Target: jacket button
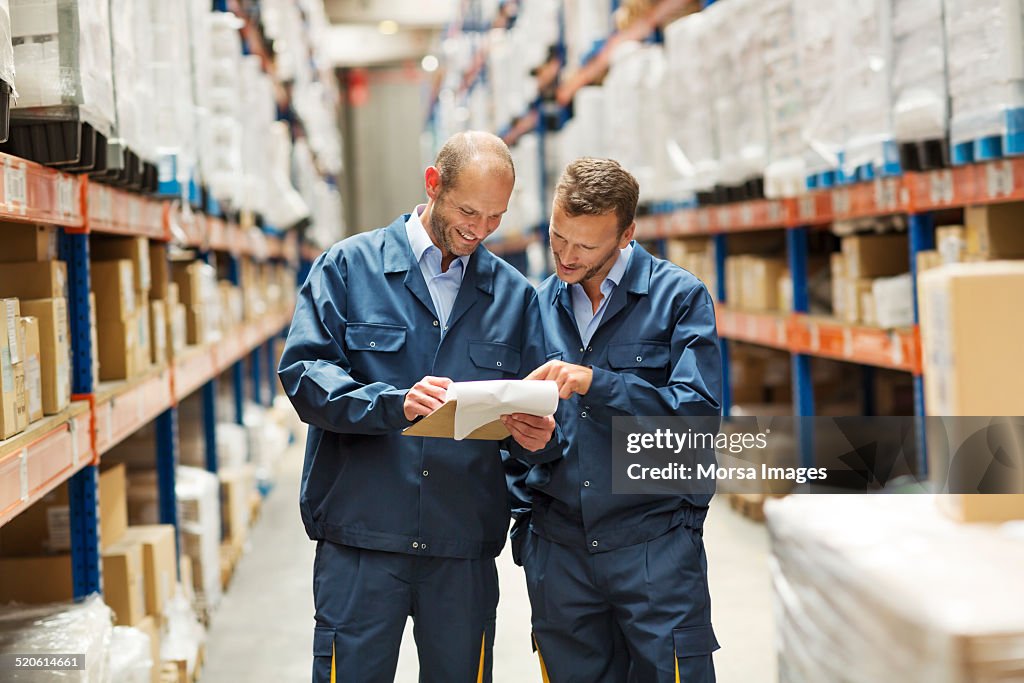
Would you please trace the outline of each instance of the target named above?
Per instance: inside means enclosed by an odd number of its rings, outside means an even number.
[[[438,320],[434,320],[433,322],[433,326],[436,327],[440,326],[439,325],[439,321]]]
[[[415,549],[419,548],[419,543],[414,541],[411,546]]]
[[[423,543],[425,544],[422,544],[420,549],[423,551],[426,551],[427,549],[427,544]]]
[[[496,364],[497,367],[502,367],[502,363],[501,361],[497,361]]]
[[[585,348],[581,348],[579,349],[580,353],[584,353],[585,352]]]
[[[592,542],[592,546],[596,548],[597,547],[599,546],[599,542],[597,540],[593,540]]]
[[[591,347],[587,347],[587,352],[592,352],[593,350],[593,348]]]
[[[429,476],[429,471],[427,470],[423,470],[422,475],[425,477]]]
[[[590,485],[590,481],[588,480],[583,482],[583,486],[585,487],[589,487]]]
[[[642,357],[641,356],[637,356],[636,358],[636,362],[640,362],[642,361]]]
[[[587,418],[587,414],[588,415],[586,411],[585,411],[581,413],[581,418]]]

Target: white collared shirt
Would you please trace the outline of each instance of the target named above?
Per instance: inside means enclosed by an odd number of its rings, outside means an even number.
[[[434,244],[422,223],[420,216],[426,208],[422,203],[416,207],[405,224],[408,240],[427,286],[443,331],[447,329],[447,322],[450,315],[469,261],[470,256],[459,256],[450,265],[446,272],[441,272],[442,256],[440,249]]]
[[[575,319],[583,344],[587,346],[600,325],[609,301],[613,292],[620,282],[626,270],[633,248],[632,242],[620,251],[616,261],[601,285],[600,290],[602,299],[595,313],[592,303],[581,284],[575,284],[569,285]]]

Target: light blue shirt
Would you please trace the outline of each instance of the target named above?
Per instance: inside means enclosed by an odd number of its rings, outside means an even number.
[[[446,272],[441,272],[442,256],[440,249],[434,244],[422,224],[420,216],[425,209],[425,205],[418,205],[405,224],[408,240],[426,283],[443,331],[447,330],[447,321],[453,308],[470,256],[458,256],[450,265]]]
[[[600,325],[612,293],[621,280],[627,268],[633,249],[632,241],[628,246],[621,250],[616,261],[601,285],[600,290],[603,297],[595,313],[590,299],[580,284],[569,285],[574,314],[583,345],[587,346]]]

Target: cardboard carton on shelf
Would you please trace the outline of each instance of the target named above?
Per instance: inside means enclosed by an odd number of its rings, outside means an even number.
[[[168,361],[167,338],[168,325],[166,311],[166,301],[154,299],[149,302],[151,350],[151,363],[160,366],[164,365]]]
[[[57,414],[70,405],[71,387],[70,381],[71,373],[70,339],[69,335],[67,301],[62,298],[26,300],[21,302],[21,310],[23,314],[37,318],[39,323],[40,360],[42,380],[42,391],[43,413],[47,415]]]
[[[28,316],[20,318],[19,322],[25,343],[24,359],[25,379],[27,398],[28,419],[30,423],[43,418],[42,384],[39,322],[38,318]]]
[[[166,244],[159,242],[150,242],[149,247],[149,259],[151,282],[149,294],[151,299],[168,300],[168,288],[171,283],[170,268]]]
[[[107,262],[125,260],[131,261],[133,268],[133,288],[138,291],[149,291],[152,281],[151,274],[149,240],[143,237],[101,236],[95,235],[91,241],[90,248],[90,257],[95,262]]]
[[[13,363],[13,371],[15,398],[15,429],[16,433],[20,433],[26,430],[29,424],[28,409],[28,400],[26,383],[24,362]]]
[[[0,263],[33,262],[52,261],[58,259],[57,229],[51,226],[11,224],[0,225],[3,231],[3,248],[0,252]]]
[[[124,321],[134,316],[136,312],[136,295],[134,287],[134,266],[130,260],[123,259],[115,261],[94,261],[91,265],[92,289],[97,301],[97,320],[100,324],[106,321]]]
[[[1024,258],[1024,232],[1021,228],[1024,223],[1024,202],[1012,202],[968,207],[964,209],[966,254],[988,260]]]
[[[99,353],[99,377],[101,381],[112,381],[132,379],[138,372],[139,321],[136,315],[132,314],[125,320],[112,319],[100,320],[98,325]]]
[[[17,299],[0,299],[0,405],[0,439],[6,439],[18,433],[17,404],[17,394],[15,376],[15,367],[18,363],[19,342],[18,337],[18,321],[20,317],[20,305]]]
[[[1024,297],[1024,262],[1016,261],[953,264],[925,272],[920,277],[919,306],[923,369],[928,380],[925,384],[926,413],[930,415],[955,416],[983,416],[1024,415],[1024,364],[1020,360],[1020,339],[1024,338],[1024,310],[1019,303]]]
[[[15,297],[22,299],[62,298],[67,296],[67,267],[63,261],[53,260],[54,261],[6,263],[0,269],[0,297]]]
[[[174,525],[145,525],[143,526],[129,526],[122,538],[122,542],[140,545],[142,549],[143,571],[145,590],[145,611],[147,615],[159,617],[164,614],[165,605],[174,595],[177,582],[175,535]]]
[[[123,539],[118,542],[105,548],[102,553],[103,589],[105,603],[114,611],[117,625],[134,626],[146,616],[145,580],[143,568],[143,548],[141,544],[128,539]]]
[[[851,280],[893,276],[906,272],[909,267],[908,237],[902,234],[891,233],[887,234],[857,235],[845,237],[840,241],[846,269],[845,275]]]

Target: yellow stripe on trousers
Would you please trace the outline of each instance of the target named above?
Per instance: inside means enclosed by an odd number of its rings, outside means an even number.
[[[534,646],[538,656],[542,678],[542,683],[550,683],[550,681],[544,660],[535,635],[532,635]]]
[[[482,638],[479,662],[477,683],[483,683],[485,667],[485,655],[486,633],[485,631]]]
[[[330,683],[336,683],[336,649],[334,644],[332,641],[332,658],[330,674]]]
[[[675,660],[675,683],[680,683],[680,676],[679,669],[677,652],[674,652]]]

